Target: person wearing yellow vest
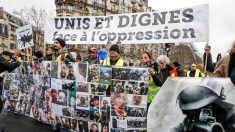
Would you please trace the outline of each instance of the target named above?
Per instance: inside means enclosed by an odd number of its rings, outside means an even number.
[[[147,98],[147,107],[149,107],[149,106],[157,94],[160,89],[160,87],[161,87],[163,83],[162,83],[163,81],[162,76],[160,74],[160,70],[158,64],[153,62],[152,60],[153,60],[152,54],[149,52],[145,52],[142,54],[141,63],[138,65],[141,67],[149,67],[149,71],[148,69],[150,75],[148,91]]]
[[[120,51],[121,53],[119,46],[116,44],[111,46],[109,51],[110,57],[107,58],[103,61],[103,65],[108,66],[119,66],[119,67],[123,66],[127,66],[125,62],[120,57]],[[106,91],[106,95],[109,96],[110,96],[110,85],[107,84],[106,87],[107,88]]]
[[[120,52],[121,52],[119,46],[116,44],[115,44],[111,46],[109,51],[110,57],[106,58],[103,62],[103,65],[112,66],[127,66],[127,64],[119,57],[121,57]]]
[[[89,49],[88,52],[89,55],[86,59],[85,57],[83,61],[84,63],[93,64],[100,64],[99,60],[98,59],[97,52],[98,54],[98,49],[94,47],[93,47]]]
[[[193,63],[191,66],[191,70],[187,72],[187,77],[204,77],[202,72],[198,69],[197,70],[196,64]]]
[[[66,44],[64,40],[60,38],[56,38],[54,41],[54,48],[55,52],[54,57],[55,58],[54,61],[58,61],[59,62],[63,61],[67,63],[71,62],[75,62],[75,60],[69,53],[66,47],[65,48]]]

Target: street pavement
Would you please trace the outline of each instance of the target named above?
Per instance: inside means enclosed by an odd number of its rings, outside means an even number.
[[[4,128],[4,132],[52,132],[51,127],[50,125],[44,124],[32,118],[22,115],[20,115],[8,112],[3,110],[1,114],[0,115],[0,128]]]

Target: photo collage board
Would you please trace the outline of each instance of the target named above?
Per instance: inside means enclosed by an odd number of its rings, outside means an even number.
[[[149,75],[147,68],[119,67],[113,67],[94,64],[76,63],[70,63],[68,64],[61,62],[41,61],[43,62],[24,62],[13,72],[7,76],[4,82],[3,98],[6,100],[4,107],[6,110],[31,117],[42,122],[50,124],[59,128],[64,128],[73,131],[96,131],[103,132],[107,131],[120,132],[124,131],[133,132],[139,131],[141,132],[146,131],[147,123],[147,95]]]

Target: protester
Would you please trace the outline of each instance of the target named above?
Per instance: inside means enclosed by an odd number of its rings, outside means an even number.
[[[171,72],[171,76],[174,77],[185,77],[185,73],[181,68],[181,64],[180,66],[179,62],[175,61],[177,62],[173,62],[173,70]]]
[[[4,76],[10,72],[11,72],[16,68],[20,66],[21,62],[22,62],[20,57],[17,57],[13,59],[12,56],[13,58],[13,54],[11,52],[7,51],[3,51],[0,55],[0,96],[2,93],[3,84],[2,86],[3,81],[4,77]],[[0,99],[0,111],[1,113],[3,106],[3,102],[1,97]],[[5,130],[1,128],[0,127],[0,131],[2,132]]]
[[[197,68],[196,64],[194,62],[191,66],[190,71],[187,72],[187,77],[203,77],[203,73],[198,69]]]
[[[144,67],[149,67],[149,73],[151,77],[150,76],[149,83],[147,99],[147,104],[148,108],[149,106],[157,94],[160,89],[160,88],[162,85],[162,77],[161,79],[162,75],[159,72],[158,64],[153,62],[153,58],[151,53],[149,52],[144,52],[142,55],[141,62],[139,66]]]
[[[103,65],[120,66],[127,66],[127,64],[119,57],[121,57],[120,53],[121,51],[118,45],[116,44],[115,44],[111,46],[109,51],[110,57],[106,58],[103,63]]]
[[[97,57],[98,49],[94,47],[93,47],[89,49],[88,52],[89,56],[83,60],[84,63],[93,64],[99,64],[98,55]]]
[[[45,61],[50,61],[54,60],[54,55],[53,57],[54,53],[54,48],[52,47],[48,47],[46,51],[46,56],[44,58]]]
[[[78,52],[76,58],[76,62],[81,62],[82,60],[81,56]]]
[[[229,54],[226,55],[220,59],[216,66],[212,76],[215,77],[230,77],[230,78],[234,85],[235,85],[235,41],[234,41],[231,49],[229,50]]]
[[[212,47],[208,44],[207,43],[204,49],[205,53],[204,51],[203,60],[203,64],[205,68],[204,70],[203,70],[206,75],[209,75],[213,73],[214,68],[212,60],[212,56],[210,52],[211,48]]]
[[[157,59],[157,63],[158,63],[160,67],[160,71],[161,71],[163,77],[162,84],[166,81],[167,78],[171,76],[170,72],[172,72],[170,71],[174,69],[168,64],[170,64],[170,60],[167,56],[163,55],[160,55]]]
[[[66,46],[66,44],[64,40],[59,38],[56,38],[54,42],[54,48],[55,52],[54,55],[55,61],[61,62],[62,61],[63,61],[67,63],[71,62],[75,62],[75,59],[69,54],[68,49],[64,46]]]
[[[33,55],[32,58],[33,56],[33,61],[42,61],[43,59],[43,55],[40,51],[36,51]]]

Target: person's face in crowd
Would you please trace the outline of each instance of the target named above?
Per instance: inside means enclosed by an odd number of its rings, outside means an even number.
[[[3,57],[6,61],[10,61],[11,60],[10,56],[6,55],[3,55]]]
[[[76,62],[81,62],[81,58],[76,58]]]
[[[119,56],[118,52],[114,51],[110,51],[110,56],[111,60],[113,58],[119,57]]]
[[[142,100],[142,96],[135,96],[134,94],[133,99],[133,104],[136,105],[140,105]]]
[[[48,48],[46,52],[46,55],[52,55],[53,54],[53,50],[50,48]]]
[[[89,57],[92,59],[96,59],[97,57],[97,52],[89,51]]]
[[[141,62],[144,64],[148,63],[150,60],[150,59],[147,53],[143,53],[145,54],[142,54]]]
[[[98,126],[96,124],[92,124],[91,126],[91,130],[94,132],[98,131]]]
[[[191,65],[191,70],[194,71],[196,70],[196,65],[194,64]]]
[[[62,62],[61,69],[61,74],[60,72],[61,78],[65,78],[66,74],[66,68],[67,70],[66,64],[63,64]]]
[[[54,49],[58,51],[61,49],[62,49],[62,47],[58,41],[56,39],[54,42]]]
[[[102,132],[108,132],[108,128],[107,125],[104,125],[102,129]]]
[[[159,63],[161,69],[167,68],[166,67],[166,62],[164,60],[160,60]]]
[[[109,101],[105,100],[103,102],[103,107],[106,108],[108,107],[108,102]]]

